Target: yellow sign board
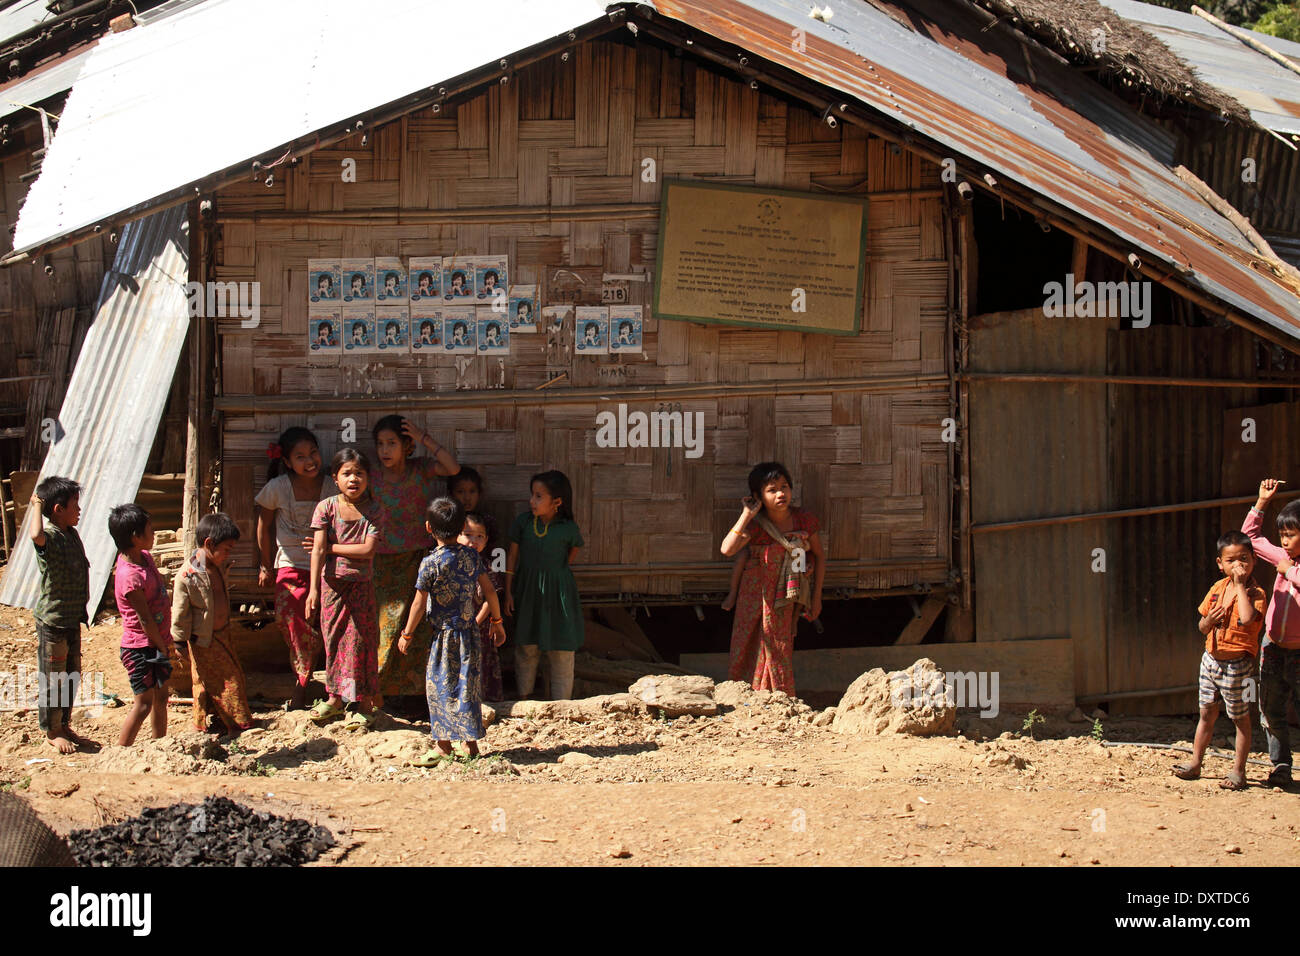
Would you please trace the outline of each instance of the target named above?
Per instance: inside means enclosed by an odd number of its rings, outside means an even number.
[[[863,293],[867,203],[864,197],[829,196],[669,179],[663,189],[654,307],[656,318],[711,322],[743,326],[850,335],[859,332]]]

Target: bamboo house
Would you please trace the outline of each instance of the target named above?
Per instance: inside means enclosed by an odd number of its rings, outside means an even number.
[[[252,499],[265,479],[268,443],[292,423],[313,428],[327,456],[346,443],[368,447],[371,424],[400,410],[483,474],[499,522],[524,508],[530,474],[556,467],[570,475],[586,547],[575,570],[585,603],[648,608],[716,603],[732,569],[718,552],[755,462],[776,458],[792,470],[798,503],[819,515],[827,536],[827,632],[795,657],[800,691],[839,691],[865,668],[933,656],[947,669],[1001,671],[1003,700],[1065,707],[1102,703],[1131,712],[1186,709],[1199,646],[1191,614],[1214,575],[1212,545],[1221,528],[1238,525],[1259,476],[1294,470],[1300,278],[1217,208],[1215,192],[1175,161],[1183,132],[1079,72],[1044,41],[967,2],[832,3],[833,16],[784,0],[434,4],[377,0],[357,19],[347,3],[210,0],[100,42],[74,89],[19,220],[9,271],[30,270],[61,248],[114,234],[116,257],[64,402],[63,429],[43,468],[87,481],[88,545],[96,559],[95,512],[134,495],[171,389],[185,395],[185,530],[210,506],[233,514],[243,532],[235,591],[257,598]],[[1177,109],[1248,128],[1250,114],[1193,90]],[[420,273],[438,274],[444,296],[458,270],[476,278],[467,298],[410,299]],[[680,647],[683,666],[725,673],[725,655],[716,645]],[[21,552],[3,580],[6,603],[34,596]],[[229,50],[257,68],[211,69],[193,50]],[[388,302],[366,299],[390,270],[410,285]],[[906,610],[883,638],[872,620],[887,606]],[[484,291],[483,276],[505,270],[504,295]],[[1046,306],[1053,282],[1068,310]],[[421,342],[420,319],[444,321]],[[656,426],[633,438],[637,412]]]

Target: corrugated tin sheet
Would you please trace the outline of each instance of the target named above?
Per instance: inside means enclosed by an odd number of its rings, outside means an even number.
[[[868,3],[838,3],[829,24],[810,18],[804,0],[654,0],[657,11],[854,97],[961,156],[967,156],[1096,224],[1170,269],[1186,270],[1175,276],[1246,315],[1300,338],[1300,297],[1251,266],[1257,259],[1245,239],[1146,149],[1154,125],[1070,68],[1021,44],[1016,35],[992,29],[970,9],[936,0],[918,0],[889,13]],[[794,50],[794,30],[804,30],[804,53]],[[1024,63],[1032,55],[1034,79],[1030,80]]]
[[[360,6],[351,0],[212,0],[149,25],[102,38],[65,105],[57,134],[20,214],[14,249],[30,248],[99,222],[227,168],[262,157],[292,141],[442,83],[605,16],[601,0],[477,0],[465,4],[442,0],[372,0]]]
[[[94,48],[75,54],[47,67],[36,73],[30,74],[0,89],[0,117],[11,114],[26,106],[33,106],[49,98],[63,93],[71,89]]]
[[[1204,641],[1196,629],[1196,607],[1218,576],[1214,563],[1214,545],[1221,532],[1240,527],[1248,506],[1227,509],[1228,524],[1219,508],[1088,523],[1097,532],[1108,536],[1107,605],[1107,692],[1144,691],[1194,684]],[[1222,486],[1220,464],[1231,447],[1241,445],[1241,416],[1225,431],[1225,411],[1253,404],[1260,393],[1254,389],[1207,389],[1114,385],[1110,387],[1110,509],[1133,508],[1253,493],[1255,487],[1227,489]],[[1109,367],[1113,374],[1232,379],[1248,382],[1257,377],[1256,341],[1246,330],[1157,326],[1140,330],[1112,331],[1109,335]],[[1188,713],[1196,709],[1194,692],[1113,702],[1110,714]],[[1265,444],[1274,438],[1261,420],[1260,441]],[[1269,460],[1268,471],[1285,463],[1279,458]]]
[[[51,13],[46,6],[47,0],[18,0],[20,1],[7,7],[0,13],[0,44],[35,27],[46,20],[54,18],[55,14]]]
[[[188,238],[184,207],[174,207],[129,224],[122,233],[112,270],[106,274],[95,318],[80,353],[58,421],[61,435],[48,451],[40,477],[59,473],[83,484],[79,530],[90,562],[90,611],[98,605],[114,561],[115,549],[108,532],[107,517],[111,507],[134,500],[162,415],[169,388],[188,331]],[[4,575],[0,603],[33,608],[39,592],[34,550],[21,539]]]
[[[1105,510],[1107,503],[1107,385],[1082,383],[1054,387],[1014,382],[973,381],[969,393],[972,519],[976,525]],[[1079,695],[1106,692],[1106,574],[1092,572],[1093,548],[1106,547],[1104,526],[1094,522],[977,533],[972,537],[977,637],[979,642],[1067,636],[1073,642],[1075,691]],[[970,369],[975,372],[1037,371],[1105,374],[1107,318],[1048,319],[1037,309],[971,317],[970,324]]]
[[[1124,18],[1139,24],[1162,41],[1195,69],[1202,79],[1236,99],[1249,109],[1254,120],[1266,128],[1289,134],[1300,134],[1300,74],[1291,72],[1200,17],[1134,0],[1100,0]],[[1300,44],[1248,30],[1255,39],[1300,64]]]

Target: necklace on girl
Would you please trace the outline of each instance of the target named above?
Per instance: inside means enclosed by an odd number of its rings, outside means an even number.
[[[534,516],[533,528],[535,536],[540,539],[545,537],[549,532],[549,522],[545,527],[544,531],[539,532],[537,528],[538,518]]]

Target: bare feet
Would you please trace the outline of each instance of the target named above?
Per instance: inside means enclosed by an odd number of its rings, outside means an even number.
[[[65,729],[65,734],[77,747],[95,751],[102,749],[100,744],[96,741],[76,733],[71,727]]]
[[[468,741],[465,746],[467,757],[474,758],[479,756],[479,750],[476,741]]]
[[[730,611],[735,607],[736,601],[736,596],[732,593],[728,593],[721,604],[721,609],[725,611]]]
[[[60,754],[70,754],[75,752],[76,746],[72,740],[66,735],[68,731],[52,731],[47,734],[46,742]]]

